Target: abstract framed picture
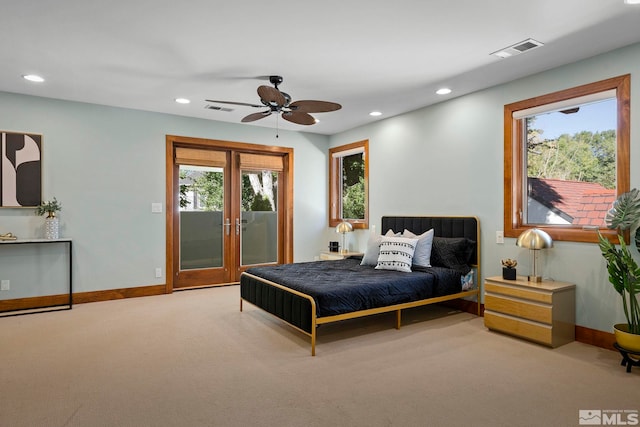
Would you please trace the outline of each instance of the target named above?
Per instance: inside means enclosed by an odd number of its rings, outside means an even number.
[[[0,207],[8,208],[25,207],[36,207],[41,203],[42,189],[42,135],[38,134],[14,132],[10,131],[0,131]]]

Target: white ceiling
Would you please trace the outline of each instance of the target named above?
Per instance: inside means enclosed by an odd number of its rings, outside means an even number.
[[[319,1],[265,0],[60,0],[56,1],[0,0],[0,91],[11,92],[233,122],[259,109],[232,105],[233,112],[207,110],[205,99],[258,103],[257,86],[269,83],[257,77],[277,74],[285,77],[280,89],[296,99],[315,99],[341,103],[344,107],[337,112],[314,114],[321,122],[308,127],[292,124],[272,116],[245,126],[265,126],[332,134],[571,62],[640,41],[640,6],[625,5],[622,0],[325,0]],[[545,46],[508,59],[496,59],[490,53],[529,38],[544,42]],[[45,77],[45,83],[33,84],[20,77],[31,72]],[[444,98],[433,93],[441,86],[449,86],[454,92]],[[178,97],[190,98],[192,103],[180,106],[173,101]],[[376,109],[384,114],[376,119],[367,114]]]

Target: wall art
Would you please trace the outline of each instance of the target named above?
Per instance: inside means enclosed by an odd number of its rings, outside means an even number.
[[[36,207],[41,203],[42,179],[42,135],[7,131],[0,131],[0,207]]]

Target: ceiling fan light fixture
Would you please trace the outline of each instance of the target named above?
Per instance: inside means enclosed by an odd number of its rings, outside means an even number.
[[[176,98],[175,101],[176,103],[183,104],[189,104],[191,101],[189,99],[185,98]]]
[[[24,79],[29,81],[32,82],[40,83],[45,81],[46,80],[42,77],[38,75],[32,74],[29,74],[21,76],[24,78]]]
[[[319,113],[336,111],[342,108],[340,104],[332,102],[315,100],[299,100],[292,102],[291,96],[287,93],[280,91],[277,86],[284,80],[281,76],[270,76],[269,79],[274,86],[273,87],[264,85],[258,87],[257,92],[262,105],[242,102],[205,100],[207,102],[247,106],[260,108],[268,110],[257,113],[250,114],[241,119],[242,123],[252,122],[274,114],[280,115],[284,120],[301,125],[311,125],[320,122],[308,113]]]

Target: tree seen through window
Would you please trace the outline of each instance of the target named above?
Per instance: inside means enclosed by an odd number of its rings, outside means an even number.
[[[344,219],[364,219],[365,194],[364,175],[364,161],[362,152],[342,157],[343,194],[343,200],[342,213]]]

